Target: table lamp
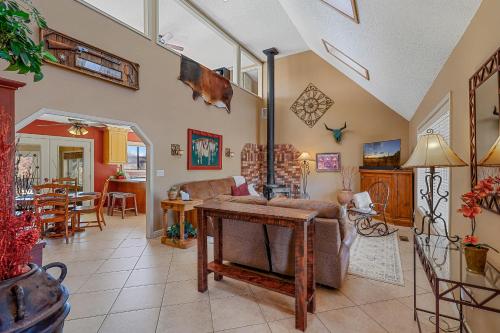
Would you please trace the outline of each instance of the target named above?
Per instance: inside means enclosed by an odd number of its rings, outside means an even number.
[[[407,162],[401,167],[406,168],[429,168],[425,178],[426,188],[420,190],[421,199],[424,199],[428,206],[422,221],[420,231],[415,225],[414,231],[417,235],[421,235],[424,231],[425,227],[425,223],[427,223],[427,235],[425,239],[426,243],[429,243],[431,231],[431,226],[439,222],[443,223],[446,238],[451,242],[455,243],[459,240],[459,236],[449,236],[446,223],[440,213],[437,213],[440,203],[444,201],[448,201],[449,191],[441,192],[442,177],[436,172],[436,168],[443,167],[461,167],[467,165],[449,146],[441,135],[436,133],[432,129],[428,129],[426,134],[420,137],[415,148]]]
[[[302,190],[301,197],[307,199],[309,198],[309,194],[307,192],[307,178],[310,173],[310,169],[309,164],[310,161],[314,161],[308,152],[302,152],[298,158],[297,159],[301,164],[301,172],[302,186]]]
[[[478,166],[489,167],[500,167],[500,136],[499,136],[496,141],[483,158],[482,158],[478,164]]]

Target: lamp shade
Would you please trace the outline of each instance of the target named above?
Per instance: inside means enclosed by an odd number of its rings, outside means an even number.
[[[417,168],[440,167],[451,167],[468,166],[449,146],[441,135],[433,132],[432,130],[428,130],[426,134],[420,137],[415,148],[407,162],[403,166],[403,168]]]
[[[312,158],[308,152],[302,152],[300,156],[296,159],[298,160],[301,161],[313,161],[314,159]]]
[[[479,166],[494,167],[499,167],[500,165],[500,136],[499,136],[493,145],[486,154],[480,161],[478,164]]]

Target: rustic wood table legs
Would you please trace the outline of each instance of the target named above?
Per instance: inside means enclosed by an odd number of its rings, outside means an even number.
[[[295,325],[297,329],[305,331],[307,324],[307,312],[315,313],[315,283],[314,250],[313,240],[314,232],[314,223],[308,224],[297,224],[294,229],[295,266]]]
[[[215,218],[214,221],[214,262],[218,264],[222,264],[223,258],[222,254],[223,252],[223,239],[222,241],[223,236],[222,231],[223,233],[223,226],[222,219],[220,218]],[[214,281],[218,281],[222,280],[223,276],[217,273],[214,273]]]
[[[198,237],[198,292],[205,292],[208,287],[208,273],[214,272],[214,279],[218,281],[222,280],[224,275],[257,285],[295,297],[295,325],[297,329],[305,331],[307,324],[307,312],[315,313],[315,271],[314,248],[314,238],[315,226],[313,220],[306,223],[298,223],[293,226],[294,232],[295,278],[294,283],[284,282],[277,279],[246,271],[233,267],[223,265],[223,227],[222,218],[213,216],[214,228],[214,261],[208,265],[207,258],[207,231],[208,215],[201,210],[199,214]],[[285,284],[289,284],[291,286],[286,288]]]
[[[198,291],[203,292],[207,291],[208,287],[207,283],[208,271],[207,248],[207,216],[201,210],[201,214],[199,214],[198,236],[197,241],[198,249],[197,247],[198,257],[197,265],[198,273]]]

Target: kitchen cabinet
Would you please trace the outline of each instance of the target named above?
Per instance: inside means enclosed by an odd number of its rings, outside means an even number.
[[[104,132],[103,149],[103,159],[105,164],[123,164],[127,163],[127,154],[128,134],[129,130],[125,128],[111,127],[107,127]]]

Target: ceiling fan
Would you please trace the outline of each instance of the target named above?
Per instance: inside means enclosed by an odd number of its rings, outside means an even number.
[[[108,127],[104,124],[91,122],[86,122],[80,119],[68,118],[68,123],[45,124],[39,124],[36,126],[43,127],[66,126],[68,126],[69,123],[72,126],[68,128],[68,132],[73,135],[78,136],[86,135],[89,132],[87,128],[90,127]]]
[[[173,35],[171,32],[167,32],[166,34],[159,34],[158,37],[158,42],[163,45],[167,47],[171,48],[180,52],[184,51],[184,47],[183,47],[179,45],[168,43],[174,36]]]

